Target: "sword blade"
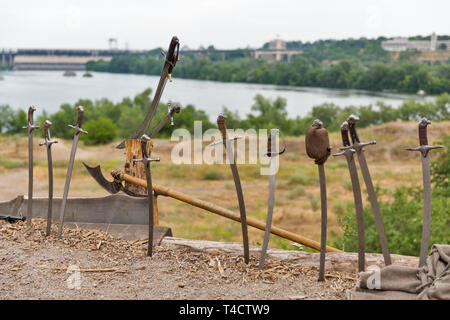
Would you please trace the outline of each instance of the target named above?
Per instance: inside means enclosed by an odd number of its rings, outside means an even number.
[[[259,265],[259,269],[262,270],[264,266],[269,241],[270,237],[271,226],[273,214],[274,202],[276,182],[276,175],[273,169],[276,161],[275,157],[270,157],[270,163],[271,173],[274,172],[269,177],[269,188],[268,209],[266,221],[265,233],[262,248],[260,261]]]
[[[420,253],[419,263],[419,267],[423,266],[426,262],[426,259],[428,254],[428,250],[430,235],[431,213],[431,192],[430,169],[429,157],[428,155],[425,157],[422,156],[422,163],[423,183],[424,203],[423,216],[422,239]]]
[[[66,204],[71,178],[75,156],[78,141],[79,137],[79,134],[75,134],[72,146],[69,163],[66,178],[62,202],[60,210],[59,220],[58,231],[58,238],[61,238],[64,220]]]
[[[146,173],[147,189],[148,193],[149,213],[149,230],[148,247],[147,254],[148,256],[152,256],[153,243],[153,239],[154,217],[153,199],[152,188],[152,183],[151,174],[150,163],[149,161],[146,165]]]
[[[49,183],[48,207],[46,233],[47,236],[50,235],[51,230],[52,214],[53,191],[53,168],[52,161],[51,146],[50,144],[47,148],[48,169]]]
[[[169,112],[158,124],[151,132],[149,135],[150,139],[151,138],[157,134],[167,123],[170,120],[171,116]]]
[[[155,113],[160,100],[167,81],[168,72],[170,65],[166,64],[163,69],[154,98],[147,114],[143,121],[135,133],[131,135],[128,139],[135,139],[140,136],[147,131],[150,125],[152,119]],[[115,147],[121,149],[125,148],[125,140]]]
[[[361,189],[358,175],[356,166],[353,155],[352,153],[350,156],[346,156],[348,166],[351,180],[352,187],[354,198],[356,217],[357,222],[358,242],[358,271],[360,272],[365,270],[365,246],[364,223],[363,206],[361,193]]]
[[[324,164],[319,164],[318,166],[320,186],[321,200],[321,241],[320,256],[319,281],[324,281],[325,265],[326,244],[327,234],[327,206],[326,185],[325,172],[324,168]]]
[[[29,156],[28,163],[29,171],[28,190],[28,194],[27,213],[27,227],[31,227],[32,217],[32,213],[33,191],[33,131],[31,130],[29,131],[28,140],[28,144]]]
[[[227,140],[225,147],[233,176],[234,181],[239,205],[242,231],[244,251],[244,260],[247,265],[249,262],[249,246],[247,225],[245,205],[242,188],[238,171],[233,151]]]
[[[375,191],[370,174],[366,160],[362,148],[357,150],[358,160],[361,170],[368,194],[375,220],[376,226],[378,231],[379,239],[385,264],[386,266],[392,264],[388,244],[387,237],[385,231],[384,226]]]

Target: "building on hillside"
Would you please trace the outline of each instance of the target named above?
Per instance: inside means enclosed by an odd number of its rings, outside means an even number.
[[[262,59],[266,60],[270,62],[279,61],[290,61],[293,56],[300,54],[304,51],[300,50],[291,50],[287,49],[287,42],[283,40],[279,39],[275,39],[270,41],[267,49],[263,49],[255,50],[253,54],[255,59]]]
[[[408,40],[408,38],[395,38],[391,40],[382,41],[381,45],[384,50],[389,51],[404,51],[408,50],[429,51],[434,51],[438,49],[443,50],[450,50],[450,40],[438,40],[436,33],[433,33],[430,40]]]

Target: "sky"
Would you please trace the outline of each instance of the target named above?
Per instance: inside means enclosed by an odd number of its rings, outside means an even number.
[[[375,38],[379,36],[391,37],[396,36],[429,35],[434,31],[438,34],[450,34],[450,0],[379,0],[375,1],[353,0],[318,0],[312,1],[288,0],[216,0],[158,0],[113,0],[23,1],[0,0],[0,48],[43,48],[104,49],[108,48],[108,38],[117,38],[119,49],[141,50],[167,46],[172,36],[177,35],[183,48],[184,44],[193,49],[213,44],[218,49],[243,48],[247,47],[258,48],[268,41],[278,37],[285,40],[313,41],[320,39]]]

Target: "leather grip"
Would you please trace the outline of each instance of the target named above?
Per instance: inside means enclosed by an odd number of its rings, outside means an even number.
[[[148,136],[144,134],[141,138],[141,146],[143,159],[147,159],[148,157],[147,142],[151,140]]]
[[[268,136],[267,147],[267,152],[270,156],[271,152],[271,147],[272,137],[271,132]]]
[[[427,124],[425,124],[419,123],[418,130],[419,137],[419,141],[421,146],[426,145],[428,145],[427,132]]]
[[[29,125],[33,125],[33,114],[36,109],[34,106],[30,106],[28,112],[28,123]]]
[[[168,73],[171,74],[178,60],[179,50],[179,39],[175,36],[173,36],[170,43],[168,51],[166,57],[167,60],[171,63],[168,70]],[[175,52],[176,49],[176,54]]]
[[[50,139],[50,126],[53,124],[48,120],[46,120],[44,124],[44,137],[46,141],[49,141]]]
[[[360,142],[358,134],[356,128],[356,123],[349,123],[349,129],[351,138],[353,143],[358,143]]]
[[[222,135],[222,139],[225,140],[227,139],[226,127],[225,122],[226,117],[222,115],[219,115],[217,119],[217,122],[218,128]]]
[[[343,146],[350,146],[350,142],[348,134],[348,126],[349,126],[347,122],[344,122],[341,126],[341,134],[342,138]]]
[[[77,120],[76,125],[79,129],[80,128],[82,127],[83,119],[84,110],[82,106],[78,106],[77,109]]]

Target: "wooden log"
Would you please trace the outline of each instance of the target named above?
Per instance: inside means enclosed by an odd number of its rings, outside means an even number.
[[[140,139],[125,139],[126,158],[124,168],[124,172],[129,175],[141,179],[146,179],[145,167],[142,162],[138,162],[134,163],[132,159],[142,159],[142,154],[141,143]],[[127,189],[136,193],[144,195],[147,194],[147,188],[134,184],[125,181],[125,186]],[[149,141],[147,146],[149,155],[150,157],[153,146],[153,142]]]
[[[167,196],[181,201],[227,218],[239,222],[241,221],[240,216],[229,210],[209,202],[194,198],[182,193],[166,187],[161,186],[153,183],[152,187],[158,195]],[[320,243],[297,234],[288,231],[272,225],[270,231],[271,233],[314,249],[316,250],[320,250]],[[146,180],[130,176],[118,170],[115,170],[111,173],[115,179],[123,180],[146,187],[147,185]],[[265,231],[265,223],[256,219],[247,216],[247,224],[260,230]],[[342,252],[340,250],[330,246],[326,246],[326,252]]]
[[[142,179],[146,180],[145,165],[141,162],[133,162],[133,159],[142,159],[142,154],[141,143],[140,139],[125,139],[126,158],[124,168],[125,173],[131,176]],[[142,186],[130,183],[125,180],[125,187],[130,190],[138,194],[145,195],[147,194],[147,188]],[[158,218],[158,210],[157,208],[156,197],[154,197],[154,225],[159,225]],[[149,157],[153,148],[153,142],[149,141],[147,145]]]

